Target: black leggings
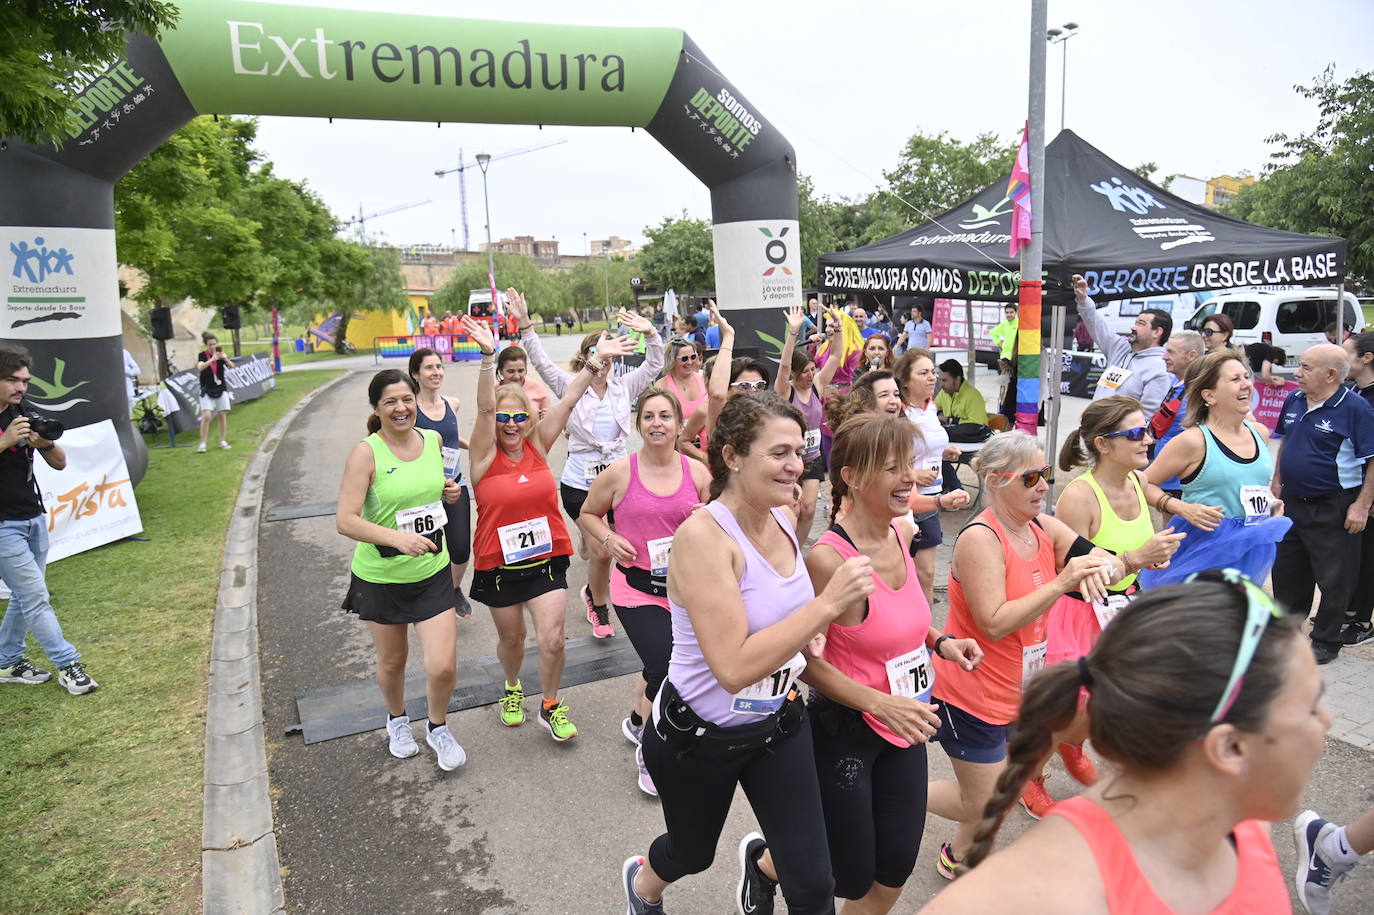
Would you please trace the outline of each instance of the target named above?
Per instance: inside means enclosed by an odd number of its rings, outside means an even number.
[[[444,503],[448,521],[445,526],[445,537],[451,564],[460,565],[469,561],[471,553],[471,501],[468,487],[464,486],[461,490],[461,495],[455,503]]]
[[[627,607],[615,606],[615,612],[643,665],[643,675],[646,683],[644,693],[649,700],[653,700],[667,675],[672,646],[671,613],[658,605],[649,605]]]
[[[771,849],[782,892],[791,915],[834,915],[834,891],[823,833],[824,823],[811,745],[811,729],[805,718],[797,734],[763,749],[715,757],[682,756],[667,747],[652,725],[645,728],[642,747],[644,759],[658,791],[667,831],[652,842],[647,859],[656,875],[669,883],[710,868],[737,784],[742,786]]]
[[[867,894],[875,882],[889,888],[903,887],[914,868],[924,828],[927,799],[927,753],[925,743],[898,748],[877,735],[858,714],[827,702],[828,710],[812,708],[816,721],[813,738],[815,764],[819,780],[831,863],[838,897],[857,900]]]

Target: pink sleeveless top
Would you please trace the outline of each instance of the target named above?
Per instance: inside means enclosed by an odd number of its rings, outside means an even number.
[[[1078,830],[1093,851],[1111,915],[1166,915],[1172,911],[1156,894],[1137,865],[1131,848],[1107,812],[1089,799],[1079,796],[1060,801],[1049,813],[1065,818]],[[1212,915],[1286,915],[1292,911],[1286,882],[1280,869],[1267,827],[1259,821],[1247,820],[1237,824],[1232,833],[1237,859],[1236,879],[1232,892],[1212,911]]]
[[[915,698],[929,702],[934,681],[933,667],[925,650],[925,640],[931,624],[931,611],[917,576],[913,560],[906,549],[901,549],[905,562],[905,581],[900,589],[892,589],[875,573],[872,577],[875,589],[868,599],[868,615],[858,625],[844,626],[832,621],[826,633],[825,659],[855,682],[882,692],[893,693],[889,670],[891,661],[895,676],[907,675]],[[819,537],[816,544],[831,547],[845,560],[859,555],[856,548],[832,528]],[[865,712],[863,718],[880,737],[898,747],[911,746],[876,718]],[[919,663],[924,669],[924,674],[912,671]]]
[[[674,376],[670,372],[663,377],[663,386],[669,389],[678,400],[682,408],[684,424],[700,408],[707,402],[709,396],[706,389],[705,379],[701,379],[702,383],[702,395],[698,399],[688,400],[679,388]],[[707,446],[707,434],[704,428],[698,438],[701,447],[704,451]]]
[[[680,455],[682,478],[677,490],[667,496],[656,495],[645,486],[638,473],[638,454],[631,454],[629,458],[630,476],[627,488],[620,502],[614,506],[615,532],[628,539],[636,551],[635,560],[629,565],[655,573],[651,560],[656,554],[666,561],[663,540],[672,538],[678,527],[691,513],[694,506],[700,501],[691,475],[688,456]],[[610,596],[613,605],[627,607],[654,605],[668,609],[667,597],[656,597],[633,588],[614,563],[611,570]],[[666,564],[660,577],[666,580]],[[651,550],[649,544],[656,541],[656,550]]]

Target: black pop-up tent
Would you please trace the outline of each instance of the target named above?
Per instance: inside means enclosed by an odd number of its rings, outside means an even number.
[[[1233,219],[1182,199],[1142,179],[1066,129],[1045,148],[1045,188],[1033,190],[1033,205],[1044,213],[1045,304],[1069,303],[1073,273],[1083,274],[1094,299],[1101,301],[1256,285],[1334,285],[1345,273],[1345,240],[1276,230]],[[823,291],[944,297],[1013,302],[1018,299],[1019,264],[1008,252],[1012,204],[1006,193],[1008,175],[942,215],[889,238],[855,249],[821,256],[819,284]]]

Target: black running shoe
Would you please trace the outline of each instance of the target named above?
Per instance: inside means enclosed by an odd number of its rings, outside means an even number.
[[[760,856],[768,846],[759,832],[751,832],[743,837],[739,845],[739,855],[741,874],[737,891],[737,903],[739,915],[771,915],[774,911],[774,899],[778,884],[763,874],[757,863]]]
[[[1349,623],[1343,630],[1341,636],[1343,644],[1348,646],[1357,645],[1374,638],[1374,625],[1367,623]]]

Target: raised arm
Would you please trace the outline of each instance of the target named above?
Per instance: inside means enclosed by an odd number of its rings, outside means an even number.
[[[494,353],[495,341],[489,329],[469,315],[464,315],[461,320],[464,331],[478,345],[482,355],[476,392],[476,415],[471,436],[468,442],[469,454],[469,466],[474,486],[482,477],[495,454],[495,419],[496,387]]]
[[[627,392],[631,401],[635,400],[661,373],[664,363],[664,342],[658,331],[646,317],[630,312],[621,312],[618,320],[646,337],[644,360],[642,364],[624,375],[620,380]]]
[[[721,340],[707,385],[708,394],[706,431],[709,435],[713,432],[717,418],[728,396],[728,390],[733,358],[734,329],[713,301],[708,301],[708,307],[720,330]]]
[[[784,399],[789,399],[792,388],[791,380],[792,378],[791,361],[804,318],[800,304],[788,307],[786,314],[787,327],[784,344],[780,356],[779,368],[774,387],[777,394]]]
[[[1093,301],[1087,294],[1087,282],[1081,275],[1074,274],[1073,279],[1073,289],[1077,312],[1087,329],[1095,345],[1105,355],[1111,356],[1114,343],[1126,341],[1113,334],[1106,320],[1098,311]]]
[[[521,343],[538,374],[553,391],[555,395],[561,398],[574,376],[559,366],[549,358],[532,326],[528,313],[528,307],[524,296],[513,288],[508,288],[506,293],[510,309],[516,316]]]
[[[576,375],[572,376],[561,397],[539,422],[539,443],[546,453],[564,429],[573,409],[596,376],[612,370],[611,360],[616,356],[623,356],[632,351],[632,344],[628,337],[615,338],[603,332],[595,352]]]

